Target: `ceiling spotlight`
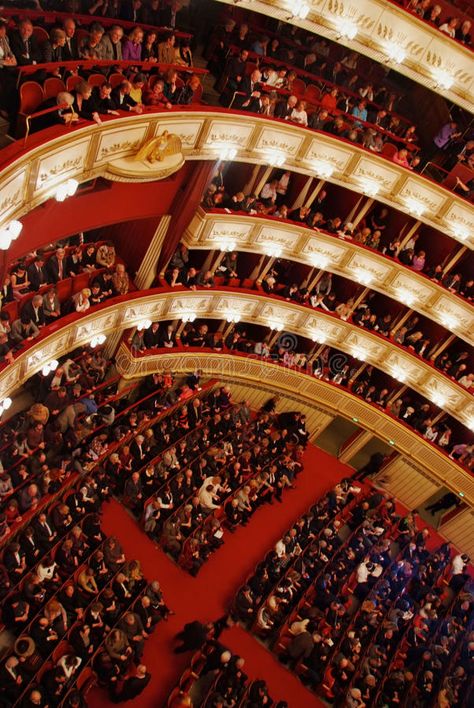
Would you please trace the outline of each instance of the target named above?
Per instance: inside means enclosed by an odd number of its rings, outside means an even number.
[[[446,403],[446,398],[441,394],[437,392],[434,392],[431,397],[432,402],[437,406],[440,408],[444,407]]]
[[[458,239],[463,241],[467,239],[469,235],[469,230],[464,226],[460,224],[455,224],[451,226],[451,230],[454,236]]]
[[[0,403],[0,416],[7,410],[11,407],[12,403],[12,399],[8,397],[7,397],[2,401]]]
[[[411,307],[416,299],[415,295],[410,291],[401,287],[397,292],[398,299],[409,307]]]
[[[236,313],[229,312],[226,316],[226,321],[229,323],[236,323],[240,322],[241,318],[240,314]]]
[[[237,148],[233,146],[220,145],[222,146],[215,146],[214,148],[218,153],[219,159],[223,161],[233,160],[237,154]]]
[[[375,197],[380,190],[380,185],[373,180],[369,179],[365,179],[361,181],[362,189],[365,195],[371,197]]]
[[[330,261],[328,257],[321,253],[314,253],[310,255],[310,260],[312,264],[315,268],[323,269],[327,267]]]
[[[459,325],[459,323],[458,319],[454,316],[448,313],[444,313],[446,314],[441,314],[440,318],[442,323],[447,329],[452,330],[456,329]]]
[[[288,20],[295,18],[303,20],[306,19],[310,9],[309,5],[302,0],[294,0],[290,4],[290,8],[289,8],[292,13]]]
[[[43,376],[48,376],[49,373],[54,372],[57,368],[59,364],[57,360],[53,359],[42,367],[42,372]]]
[[[276,244],[266,244],[264,248],[266,254],[270,257],[274,258],[278,258],[281,256],[282,252],[282,247]]]
[[[220,240],[219,243],[220,250],[224,252],[230,252],[235,250],[236,245],[235,241],[227,240]]]
[[[284,326],[283,322],[276,320],[269,320],[268,324],[271,329],[278,332],[283,330]]]
[[[57,187],[55,193],[55,197],[58,202],[63,202],[66,198],[71,197],[76,193],[79,184],[77,180],[71,178]]]
[[[368,353],[367,350],[362,347],[355,347],[352,349],[352,353],[354,357],[364,362],[367,358]]]
[[[327,341],[327,337],[326,333],[318,329],[311,331],[311,337],[314,342],[317,342],[322,344],[326,342]]]
[[[181,320],[186,323],[190,323],[194,322],[196,318],[196,314],[192,312],[188,313],[184,313],[181,317]]]
[[[142,330],[147,329],[152,326],[150,325],[152,324],[151,320],[147,319],[142,319],[144,320],[140,320],[137,324],[137,330],[141,331]]]
[[[371,273],[366,270],[362,269],[357,269],[355,274],[357,278],[362,284],[367,285],[368,285],[373,281],[374,277]]]
[[[399,366],[393,366],[391,369],[391,373],[392,377],[402,383],[406,382],[407,375],[406,370],[402,368]]]

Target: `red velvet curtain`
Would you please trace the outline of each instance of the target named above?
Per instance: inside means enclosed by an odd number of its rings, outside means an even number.
[[[193,168],[190,174],[176,194],[171,209],[172,219],[160,255],[157,272],[161,272],[173,255],[184,232],[191,221],[202,199],[204,192],[212,177],[216,166],[215,161],[198,161],[193,164]]]

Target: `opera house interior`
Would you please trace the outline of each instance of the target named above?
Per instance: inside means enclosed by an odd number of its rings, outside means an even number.
[[[474,190],[474,0],[1,0],[0,23],[0,708],[96,708],[129,701],[140,708],[319,708],[465,708],[474,704]]]

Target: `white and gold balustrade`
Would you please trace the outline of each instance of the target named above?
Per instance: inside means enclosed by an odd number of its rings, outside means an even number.
[[[474,105],[474,91],[473,54],[470,48],[451,39],[437,28],[392,3],[385,0],[286,0],[219,0],[234,6],[238,6],[297,26],[337,42],[402,74],[471,112]]]
[[[18,148],[18,154],[0,167],[0,230],[55,195],[62,184],[72,180],[81,183],[101,176],[111,180],[143,182],[160,179],[173,173],[186,160],[224,160],[230,147],[235,153],[235,160],[257,164],[274,164],[277,156],[282,167],[314,177],[320,177],[376,199],[442,231],[463,245],[474,249],[474,207],[450,191],[418,174],[409,171],[390,161],[334,137],[289,124],[249,114],[239,114],[224,110],[175,110],[164,113],[155,112],[123,117],[66,131],[44,143]],[[162,136],[166,132],[179,140],[180,149],[167,161],[145,159],[140,167],[135,157],[154,138]]]
[[[189,249],[231,250],[272,255],[277,247],[280,256],[292,260],[345,277],[391,297],[435,321],[468,343],[474,345],[474,307],[435,282],[403,265],[374,251],[362,247],[354,241],[341,240],[329,234],[294,223],[247,215],[206,212],[200,207],[183,236],[183,241]]]

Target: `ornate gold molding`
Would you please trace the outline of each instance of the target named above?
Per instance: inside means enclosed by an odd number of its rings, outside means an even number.
[[[237,149],[236,160],[267,165],[275,151],[285,158],[284,167],[313,177],[323,162],[333,170],[330,181],[363,194],[368,184],[380,187],[376,199],[408,214],[413,207],[424,209],[420,220],[442,231],[470,248],[474,248],[474,207],[448,190],[381,157],[368,152],[357,146],[329,136],[276,120],[213,109],[196,111],[136,114],[73,130],[24,152],[20,150],[17,158],[4,165],[0,172],[0,227],[13,218],[19,218],[52,196],[57,185],[70,177],[82,182],[100,176],[116,179],[109,166],[129,157],[148,141],[150,134],[157,136],[167,130],[180,138],[184,159],[217,160],[224,146]]]
[[[391,3],[380,0],[306,0],[310,12],[303,21],[291,13],[292,4],[284,0],[219,0],[232,5],[237,1],[240,7],[290,23],[344,45],[401,73],[420,84],[441,94],[450,101],[473,113],[474,94],[473,55],[470,49],[454,41],[434,27]],[[355,28],[357,32],[352,40],[344,34],[344,24]],[[448,77],[452,77],[452,84],[448,89],[446,81]],[[402,59],[399,64],[389,56],[395,56]]]
[[[322,408],[335,416],[340,415],[352,420],[380,439],[390,444],[405,457],[414,461],[419,468],[439,485],[446,486],[457,494],[461,493],[467,503],[474,506],[474,480],[471,475],[420,436],[392,417],[343,389],[310,376],[269,362],[230,354],[178,352],[134,358],[129,348],[122,342],[117,357],[117,365],[120,372],[127,379],[169,369],[179,373],[201,369],[205,375],[217,377],[224,382],[243,383],[251,388],[265,388],[269,396],[279,394],[295,398],[310,407]]]
[[[325,342],[329,345],[367,362],[397,378],[404,377],[404,383],[434,402],[466,426],[472,427],[474,419],[474,399],[466,390],[420,359],[383,338],[327,314],[250,291],[237,292],[232,290],[214,289],[206,290],[144,291],[117,298],[113,302],[65,326],[31,346],[0,373],[0,399],[10,395],[25,381],[40,370],[44,364],[90,342],[93,336],[123,330],[137,325],[141,320],[148,319],[153,321],[178,320],[188,315],[208,319],[225,319],[235,315],[242,321],[283,330],[294,335]]]
[[[360,283],[361,271],[367,279],[369,287],[401,302],[445,327],[469,344],[474,344],[474,307],[436,283],[405,266],[372,250],[361,247],[357,242],[342,240],[328,234],[293,223],[287,223],[268,218],[245,215],[207,213],[200,207],[184,235],[183,240],[190,249],[218,249],[233,244],[238,251],[264,254],[270,245],[282,248],[282,257],[332,272]]]

